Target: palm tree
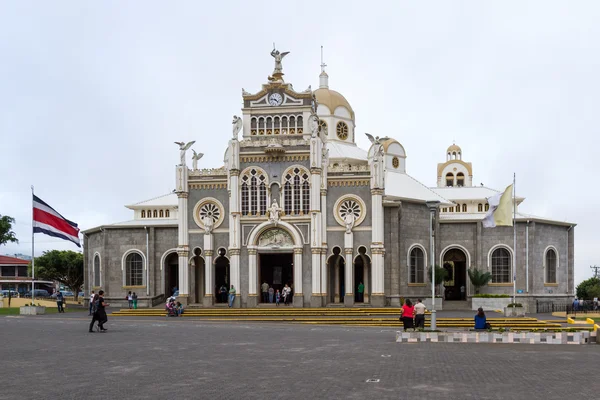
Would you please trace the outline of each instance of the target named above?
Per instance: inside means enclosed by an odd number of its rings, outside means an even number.
[[[487,285],[492,278],[491,272],[484,272],[479,270],[476,268],[474,269],[470,269],[467,271],[471,282],[475,288],[475,293],[479,295],[479,289],[484,286]]]
[[[448,272],[445,268],[438,266],[440,265],[435,265],[435,276],[436,296],[438,291],[438,289],[437,291],[439,285],[443,283],[448,277]],[[428,270],[428,273],[429,281],[431,281],[432,275],[432,271],[431,266]]]

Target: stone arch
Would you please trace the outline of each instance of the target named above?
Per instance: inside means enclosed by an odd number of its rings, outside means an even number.
[[[172,254],[177,254],[177,248],[173,248],[164,252],[160,260],[161,282],[160,290],[156,290],[159,294],[161,289],[166,297],[170,295],[166,287],[167,283],[172,283],[167,281],[168,279],[167,274],[170,272],[164,267],[167,260]],[[177,287],[180,285],[177,281]]]
[[[255,227],[251,232],[248,239],[248,246],[257,247],[258,245],[258,240],[263,232],[271,228],[277,227],[282,228],[290,234],[294,242],[294,248],[302,248],[303,246],[302,238],[300,234],[296,228],[292,225],[284,221],[279,221],[276,227],[271,221],[266,221]]]
[[[471,263],[471,255],[463,245],[453,244],[444,248],[440,254],[440,266],[447,269],[449,273],[448,280],[442,285],[444,289],[444,300],[466,300],[467,296],[471,294],[471,286],[468,277],[467,271],[470,267]],[[447,255],[453,251],[460,252],[464,257],[464,261],[461,259],[457,259],[451,260],[447,259]],[[460,290],[464,286],[464,293]]]

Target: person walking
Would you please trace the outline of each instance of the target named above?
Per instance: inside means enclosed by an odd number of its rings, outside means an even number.
[[[111,304],[105,303],[103,295],[104,295],[104,291],[100,290],[97,296],[94,301],[95,312],[94,312],[92,320],[89,327],[89,332],[93,332],[94,323],[98,320],[98,330],[102,332],[108,331],[103,325],[108,321],[105,308]]]
[[[134,291],[131,297],[132,297],[133,307],[133,309],[137,309],[137,305],[138,297],[136,293]]]
[[[401,311],[402,309],[401,319],[403,323],[404,331],[405,331],[410,328],[414,329],[414,307],[411,302],[410,299],[406,299],[404,306],[403,304]]]
[[[273,287],[269,287],[268,291],[269,299],[269,303],[273,303],[274,293],[274,289]]]
[[[267,303],[268,301],[268,292],[269,286],[267,282],[266,281],[261,285],[262,297],[263,303]]]
[[[64,308],[63,304],[64,302],[64,298],[63,294],[59,291],[57,293],[56,299],[58,311],[58,313],[64,313]]]
[[[286,306],[289,304],[290,298],[290,294],[291,290],[289,286],[286,283],[284,287],[282,293],[284,301],[284,305]]]
[[[92,316],[93,314],[93,305],[95,294],[95,293],[96,292],[92,291],[90,296],[89,303],[89,316]]]
[[[127,297],[129,309],[131,309],[133,308],[133,304],[132,293],[130,290],[127,295]]]
[[[277,290],[275,294],[275,298],[276,306],[279,306],[280,304],[280,302],[281,294],[279,290]]]
[[[421,301],[421,299],[417,299],[417,303],[414,305],[415,315],[415,327],[418,328],[424,329],[425,327],[425,315],[426,307]]]
[[[358,286],[357,290],[358,294],[358,302],[363,303],[364,301],[364,285],[362,281],[361,281]]]
[[[229,291],[229,301],[228,305],[230,309],[231,308],[233,307],[233,303],[235,299],[236,294],[236,290],[234,287],[234,285],[231,285],[231,287]]]

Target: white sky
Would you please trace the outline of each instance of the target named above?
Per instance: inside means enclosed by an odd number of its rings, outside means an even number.
[[[436,184],[436,163],[445,161],[445,150],[454,140],[462,147],[464,159],[473,163],[474,182],[501,189],[511,183],[513,171],[517,173],[517,194],[527,198],[520,211],[575,222],[575,281],[591,276],[590,264],[600,264],[596,253],[600,186],[592,179],[598,174],[600,66],[600,3],[594,1],[410,2],[320,1],[276,2],[122,1],[24,1],[0,2],[0,214],[14,216],[20,244],[0,247],[0,253],[31,252],[31,208],[30,185],[35,185],[36,194],[82,228],[131,219],[132,213],[123,206],[172,191],[179,152],[174,140],[196,140],[195,150],[206,153],[199,166],[220,167],[231,129],[232,114],[240,114],[242,88],[255,93],[272,71],[271,44],[292,52],[284,59],[285,78],[298,90],[318,86],[320,48],[323,44],[331,88],[344,94],[354,108],[361,147],[368,148],[363,132],[396,138],[407,148],[407,171],[430,187]],[[36,254],[49,249],[76,249],[74,245],[39,234],[36,238]]]

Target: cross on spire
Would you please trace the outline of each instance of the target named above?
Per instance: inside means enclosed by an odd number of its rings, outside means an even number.
[[[321,71],[324,72],[325,72],[325,67],[328,65],[324,63],[323,54],[323,46],[321,46],[321,62],[320,67],[321,65]]]

